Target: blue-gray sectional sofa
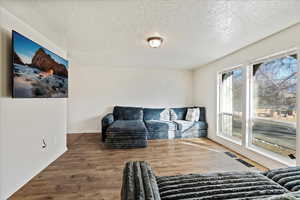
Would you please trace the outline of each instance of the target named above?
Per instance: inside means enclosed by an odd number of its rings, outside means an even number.
[[[102,120],[102,139],[106,144],[108,146],[114,148],[127,148],[146,147],[148,143],[148,140],[157,139],[191,138],[206,137],[207,135],[207,130],[208,126],[206,120],[206,111],[204,107],[198,107],[200,111],[199,119],[195,121],[186,121],[185,118],[189,107],[175,108],[153,108],[129,107],[115,106],[112,113],[107,114]]]
[[[295,167],[276,169],[263,172],[231,172],[204,174],[189,174],[169,176],[156,176],[149,164],[143,161],[131,161],[126,164],[123,173],[123,181],[121,193],[121,199],[126,200],[209,200],[292,200],[300,199],[300,167]]]

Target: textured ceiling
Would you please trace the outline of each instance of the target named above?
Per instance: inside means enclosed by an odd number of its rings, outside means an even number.
[[[34,0],[0,0],[3,7],[28,23],[61,47],[67,50],[72,61],[82,66],[109,67],[146,67],[151,68],[156,67],[192,69],[212,61],[288,27],[300,22],[300,0],[169,0]],[[163,47],[156,49],[147,48],[146,38],[157,34],[161,35],[165,40]]]

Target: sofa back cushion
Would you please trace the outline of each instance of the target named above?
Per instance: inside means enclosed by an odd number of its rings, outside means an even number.
[[[115,106],[113,111],[113,115],[115,120],[143,120],[143,108],[139,107],[129,107]]]
[[[206,122],[206,111],[205,107],[198,107],[200,110],[200,114],[199,121],[203,121]]]
[[[182,107],[184,108],[170,108],[171,120],[171,121],[178,120],[185,120],[185,119],[187,112],[187,107]]]
[[[144,108],[143,111],[144,113],[143,114],[144,120],[162,120],[169,121],[170,119],[170,113],[168,109],[162,108]]]

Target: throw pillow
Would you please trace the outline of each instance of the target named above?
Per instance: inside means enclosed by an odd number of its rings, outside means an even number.
[[[170,121],[170,110],[168,109],[163,110],[160,114],[160,120],[165,121]]]
[[[200,116],[200,112],[199,108],[189,108],[186,115],[186,120],[189,121],[198,121]]]
[[[177,116],[176,112],[172,109],[170,109],[170,120],[173,121],[177,120],[178,119]]]

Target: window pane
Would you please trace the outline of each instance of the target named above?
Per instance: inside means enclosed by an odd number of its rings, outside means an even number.
[[[292,153],[295,157],[296,145],[296,93],[297,71],[297,59],[295,55],[292,55],[257,64],[253,66],[252,102],[252,144],[254,145],[283,156],[287,157]]]
[[[242,135],[242,84],[243,78],[242,73],[242,69],[239,68],[226,73],[222,73],[220,89],[220,108],[219,119],[220,131],[219,129],[220,134],[224,136],[234,140],[241,141]]]

